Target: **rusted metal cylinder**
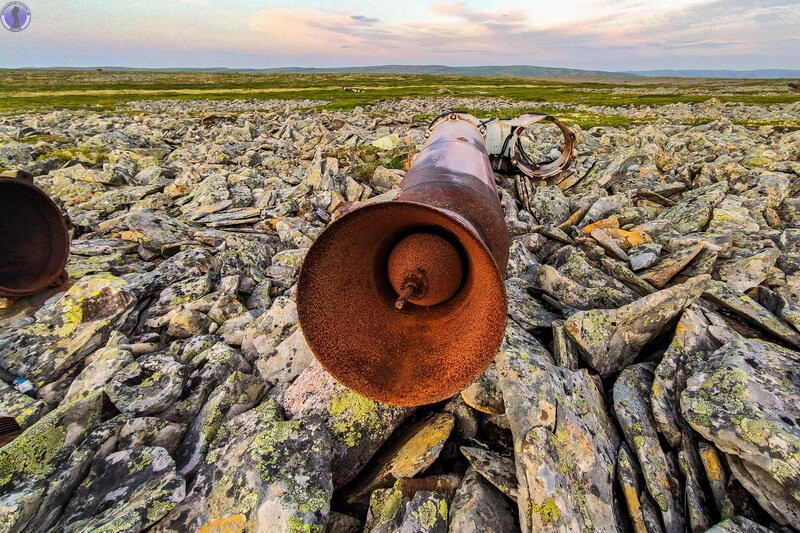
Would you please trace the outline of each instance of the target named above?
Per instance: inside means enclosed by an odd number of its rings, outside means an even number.
[[[65,267],[69,253],[69,234],[67,224],[58,206],[40,189],[34,185],[32,179],[20,172],[16,178],[0,176],[0,296],[15,298],[33,294],[48,287],[60,285],[66,280]]]
[[[502,275],[508,261],[510,241],[481,133],[475,125],[455,113],[432,128],[429,139],[409,169],[394,200],[365,204],[330,224],[307,253],[298,281],[297,301],[300,324],[310,348],[326,370],[348,388],[380,402],[398,405],[420,405],[443,400],[465,388],[484,371],[499,349],[505,330],[507,304]]]

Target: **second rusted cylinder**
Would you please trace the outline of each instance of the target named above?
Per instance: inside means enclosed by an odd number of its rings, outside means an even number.
[[[69,235],[67,225],[58,206],[22,172],[18,177],[0,177],[0,296],[14,298],[30,295],[52,286],[57,286],[64,282],[66,275],[64,271],[69,252]]]
[[[309,250],[299,276],[297,294],[298,313],[303,332],[318,361],[341,383],[364,396],[393,405],[419,405],[443,400],[462,390],[481,374],[495,356],[503,339],[506,319],[506,300],[502,275],[507,264],[510,242],[494,182],[494,177],[479,128],[455,114],[437,124],[400,185],[400,193],[393,201],[365,204],[330,224]]]

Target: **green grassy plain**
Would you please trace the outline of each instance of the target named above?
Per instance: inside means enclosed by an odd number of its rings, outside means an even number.
[[[329,102],[317,107],[324,110],[344,110],[386,99],[414,96],[437,96],[439,89],[447,89],[455,97],[500,97],[522,102],[537,101],[537,110],[548,111],[547,104],[579,104],[614,107],[634,105],[659,105],[681,102],[701,102],[713,97],[721,101],[763,105],[800,102],[800,92],[792,91],[785,80],[739,80],[656,78],[596,78],[574,77],[528,78],[466,77],[422,75],[328,74],[274,74],[107,71],[0,70],[0,115],[57,109],[78,109],[111,110],[128,101],[159,99],[311,99]],[[600,117],[604,125],[627,125],[635,120],[608,112],[601,113],[569,112],[560,109],[556,112],[566,120],[586,126],[596,125]],[[345,86],[363,89],[364,93],[343,91]],[[493,114],[494,110],[472,110],[486,116]],[[800,118],[797,123],[780,124],[785,127],[800,127]],[[522,105],[520,111],[530,110]]]

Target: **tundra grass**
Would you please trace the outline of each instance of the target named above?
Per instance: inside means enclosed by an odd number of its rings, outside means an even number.
[[[784,80],[703,80],[632,78],[592,78],[588,81],[579,79],[437,76],[433,75],[295,74],[196,73],[23,70],[0,70],[0,114],[13,114],[54,109],[82,109],[101,110],[114,109],[125,102],[155,99],[191,100],[196,99],[228,100],[239,99],[310,99],[326,102],[318,107],[323,110],[347,110],[386,99],[414,96],[437,96],[443,88],[446,96],[465,97],[500,97],[515,101],[534,101],[543,103],[568,103],[611,107],[699,102],[715,97],[721,101],[763,105],[800,102],[800,92],[792,91]],[[574,115],[571,120],[582,125],[592,124],[595,117]],[[597,118],[616,117],[616,123],[607,125],[626,125],[631,120],[605,113]],[[344,87],[358,88],[364,92],[345,92]]]

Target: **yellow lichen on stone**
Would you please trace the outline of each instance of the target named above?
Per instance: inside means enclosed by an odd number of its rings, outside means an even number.
[[[417,432],[400,448],[390,467],[393,476],[397,479],[412,476],[419,472],[419,459],[427,454],[433,448],[448,438],[454,426],[454,416],[440,414]]]
[[[714,449],[709,446],[709,447],[699,449],[699,454],[707,477],[710,482],[723,481],[725,474],[722,465],[719,460],[719,456]]]
[[[346,389],[332,398],[329,412],[332,418],[331,431],[333,438],[351,447],[355,446],[359,440],[363,437],[362,430],[371,431],[376,431],[381,427],[377,403],[354,392]]]
[[[396,515],[403,503],[403,496],[402,491],[395,487],[390,489],[378,489],[372,492],[370,499],[370,510],[375,518],[374,528],[380,527],[390,522]]]
[[[323,527],[318,524],[309,524],[305,522],[297,515],[292,515],[289,519],[287,525],[286,533],[323,533]]]
[[[199,528],[198,533],[243,533],[245,530],[246,517],[242,514],[233,514],[217,519],[208,522]]]
[[[437,504],[434,501],[428,500],[419,505],[419,507],[411,512],[412,516],[417,519],[421,527],[427,530],[431,529],[436,524],[439,511]]]
[[[67,430],[65,426],[56,423],[55,418],[44,418],[17,438],[0,449],[0,486],[6,484],[19,475],[32,475],[44,477],[50,474],[53,468],[50,462],[62,446],[66,438]]]
[[[553,497],[547,497],[541,504],[531,503],[531,512],[540,516],[543,525],[547,525],[560,519],[560,517],[558,508]]]
[[[638,494],[632,486],[625,484],[627,485],[623,485],[623,492],[627,505],[629,511],[629,515],[633,523],[635,533],[646,533],[647,531],[643,523],[641,516],[641,506]]]

